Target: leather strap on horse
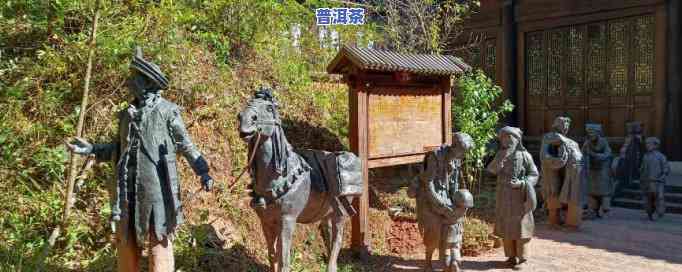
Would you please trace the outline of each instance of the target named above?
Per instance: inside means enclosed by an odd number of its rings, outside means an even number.
[[[257,150],[261,135],[261,133],[257,131],[256,140],[254,144],[254,147],[251,153],[246,166],[245,166],[241,172],[232,182],[228,187],[228,190],[231,190],[236,185],[239,180],[247,170],[248,170],[252,163],[255,157],[256,150]]]

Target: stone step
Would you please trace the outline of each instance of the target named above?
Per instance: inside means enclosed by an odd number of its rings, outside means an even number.
[[[665,187],[665,192],[668,193],[678,194],[682,194],[682,186],[674,185],[670,185],[668,182]],[[639,191],[640,189],[640,184],[638,183],[632,183],[623,187],[623,191],[628,190],[635,190]]]
[[[635,200],[627,198],[617,198],[612,201],[612,205],[618,207],[633,209],[640,209],[640,210],[644,208],[644,203],[640,200]],[[682,204],[676,203],[666,203],[666,212],[671,213],[682,214]]]
[[[637,189],[624,189],[621,193],[620,197],[625,198],[636,200],[641,200],[642,194],[641,190]],[[682,204],[682,194],[680,193],[667,193],[666,191],[665,196],[666,202],[671,203],[677,203]]]

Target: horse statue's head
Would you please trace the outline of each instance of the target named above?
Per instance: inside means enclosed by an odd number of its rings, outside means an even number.
[[[278,105],[274,97],[271,89],[264,87],[260,87],[254,94],[253,98],[250,99],[247,105],[238,115],[240,137],[246,141],[250,141],[254,136],[259,135],[264,138],[270,138],[277,130],[277,128],[281,126],[281,120],[278,113]]]
[[[276,171],[281,174],[286,173],[288,166],[287,160],[291,148],[285,136],[281,126],[281,120],[278,113],[278,104],[272,93],[272,89],[265,87],[260,87],[254,94],[245,107],[238,115],[240,136],[243,140],[248,142],[251,150],[265,143],[271,143],[273,146],[272,150],[275,154],[272,154]]]

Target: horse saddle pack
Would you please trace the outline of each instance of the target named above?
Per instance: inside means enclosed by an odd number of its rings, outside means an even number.
[[[340,211],[351,214],[355,212],[347,201],[346,196],[360,196],[364,189],[362,175],[362,162],[356,155],[350,152],[329,152],[321,150],[304,149],[297,151],[306,161],[312,167],[311,176],[311,180],[315,189],[321,192],[327,192],[335,198],[346,211]]]

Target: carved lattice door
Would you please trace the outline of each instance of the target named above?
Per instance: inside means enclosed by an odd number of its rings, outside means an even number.
[[[573,120],[570,136],[584,136],[584,123],[593,122],[603,124],[607,136],[625,136],[625,122],[634,120],[641,121],[648,133],[652,133],[651,129],[655,113],[654,100],[655,46],[655,22],[653,14],[638,16],[530,32],[526,33],[525,40],[525,95],[526,112],[525,126],[530,136],[538,136],[549,130],[554,117],[561,115],[569,115]]]

